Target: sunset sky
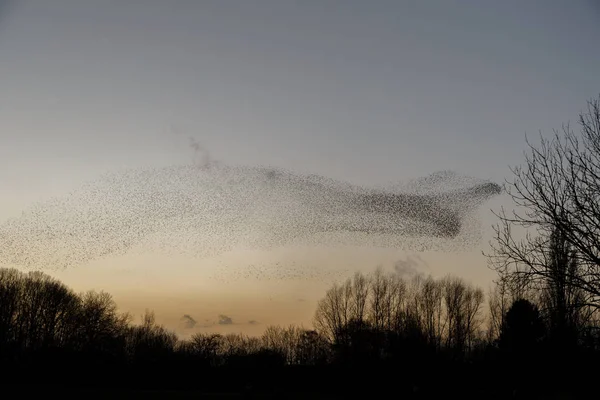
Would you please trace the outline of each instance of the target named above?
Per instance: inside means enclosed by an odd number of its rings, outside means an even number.
[[[18,216],[33,203],[60,196],[105,173],[131,167],[165,167],[193,162],[190,137],[210,151],[211,157],[229,165],[265,165],[342,180],[359,185],[384,185],[447,170],[499,183],[510,176],[509,167],[523,162],[524,134],[535,137],[540,129],[547,134],[565,122],[574,122],[588,99],[600,93],[600,4],[592,0],[513,0],[333,1],[52,0],[0,1],[0,221]],[[157,320],[188,335],[178,324],[185,313],[197,320],[195,331],[259,333],[267,324],[309,324],[317,301],[335,277],[344,278],[357,270],[369,272],[379,265],[390,268],[398,261],[415,260],[413,267],[436,276],[454,273],[487,289],[493,276],[480,252],[486,250],[494,218],[489,209],[511,204],[501,196],[485,204],[480,212],[483,235],[480,245],[464,252],[416,252],[368,247],[286,247],[267,251],[237,250],[212,258],[201,259],[159,254],[123,255],[65,269],[44,271],[77,290],[100,289],[111,292],[121,308],[138,316],[147,308],[156,310]],[[233,324],[219,324],[219,315],[230,316]],[[276,271],[305,270],[296,277]],[[260,279],[252,272],[260,269],[271,279]]]

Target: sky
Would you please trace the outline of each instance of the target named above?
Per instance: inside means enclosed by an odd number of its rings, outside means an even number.
[[[263,165],[321,175],[359,185],[383,185],[448,170],[500,183],[511,176],[509,168],[522,162],[526,133],[531,137],[577,119],[587,100],[600,94],[600,52],[595,51],[600,35],[600,4],[592,0],[525,0],[321,1],[63,0],[14,0],[0,3],[0,220],[15,217],[33,203],[64,194],[106,172],[133,167],[158,167],[190,163],[195,155],[189,145],[192,138],[218,160],[229,165]],[[277,278],[278,263],[297,263],[300,269],[366,271],[400,261],[437,276],[452,272],[487,289],[494,276],[480,252],[486,249],[494,219],[490,210],[509,203],[505,197],[486,202],[481,212],[482,244],[466,252],[412,254],[399,249],[353,248],[282,248],[264,252],[239,249],[215,258],[192,260],[182,256],[126,255],[63,270],[46,271],[77,290],[102,289],[112,293],[122,309],[139,316],[146,308],[155,309],[157,320],[175,328],[184,313],[193,316],[200,330],[259,332],[268,324],[302,324],[309,327],[316,302],[330,283],[326,280]],[[273,276],[268,280],[243,278],[251,265],[263,265]],[[230,316],[234,324],[219,324],[219,315]],[[228,276],[221,281],[210,278],[220,274]]]

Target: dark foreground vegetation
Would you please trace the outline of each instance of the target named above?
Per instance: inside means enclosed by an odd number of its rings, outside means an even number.
[[[506,186],[515,203],[515,213],[501,213],[489,256],[490,266],[498,271],[496,286],[487,294],[457,277],[434,278],[421,276],[409,280],[378,270],[367,276],[359,274],[330,288],[316,307],[313,330],[296,327],[268,327],[261,337],[199,333],[188,340],[179,340],[174,333],[155,323],[152,312],[144,314],[141,324],[133,325],[130,316],[118,312],[110,294],[93,292],[77,294],[58,281],[40,272],[23,273],[13,269],[0,269],[0,375],[5,390],[62,390],[78,388],[109,396],[178,398],[181,393],[228,393],[277,398],[333,398],[350,396],[412,398],[597,398],[600,355],[600,139],[600,99],[589,102],[588,111],[580,116],[581,134],[576,136],[567,126],[551,140],[544,139],[538,147],[532,145],[525,166],[514,170],[515,180]]]
[[[179,340],[175,334],[157,324],[149,311],[138,325],[131,324],[129,315],[119,313],[109,294],[94,292],[76,294],[59,282],[41,272],[23,273],[13,269],[2,269],[0,273],[0,350],[5,386],[21,390],[37,387],[44,389],[79,388],[148,391],[190,391],[194,393],[268,393],[281,396],[285,393],[328,394],[332,397],[346,394],[390,392],[399,397],[416,398],[427,395],[446,395],[504,397],[514,393],[540,394],[586,387],[597,365],[600,343],[594,317],[585,321],[571,314],[562,322],[554,309],[548,308],[550,293],[546,292],[535,302],[517,297],[506,284],[500,285],[489,296],[490,318],[486,318],[483,292],[454,277],[438,279],[420,277],[407,281],[395,274],[386,274],[379,270],[368,276],[358,274],[344,283],[331,288],[320,302],[315,315],[315,331],[294,327],[268,327],[261,337],[198,333],[188,340]]]

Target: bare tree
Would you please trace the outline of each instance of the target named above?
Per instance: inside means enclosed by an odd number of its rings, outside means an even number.
[[[548,321],[550,335],[554,343],[566,349],[578,342],[578,337],[582,330],[589,324],[597,310],[596,306],[591,308],[587,303],[587,297],[585,292],[572,281],[581,275],[579,264],[571,246],[557,229],[550,237],[549,260],[547,267],[549,275],[540,290],[540,299],[541,311]]]
[[[435,280],[430,276],[421,282],[420,289],[416,295],[416,300],[422,325],[427,337],[428,342],[439,349],[445,326],[444,312],[443,283]]]
[[[465,322],[466,344],[468,349],[471,350],[476,343],[481,339],[480,335],[480,328],[482,321],[480,314],[481,306],[484,300],[484,296],[483,292],[480,288],[476,288],[470,285],[467,285],[467,290],[463,305],[463,311],[465,315]]]
[[[370,310],[370,321],[373,328],[379,331],[382,331],[389,328],[392,312],[392,308],[391,300],[393,297],[393,287],[391,279],[383,273],[382,269],[377,269],[371,278],[371,293],[369,305]]]
[[[362,322],[366,320],[366,309],[369,293],[369,289],[367,280],[362,274],[358,273],[352,278],[347,280],[341,284],[335,284],[326,293],[325,297],[318,302],[313,324],[316,330],[330,341],[342,340],[342,333],[350,323]]]
[[[220,352],[221,356],[225,358],[249,355],[258,351],[261,349],[261,342],[260,338],[255,338],[240,334],[230,333],[220,337],[221,339]]]
[[[303,330],[299,327],[291,325],[287,327],[269,326],[264,332],[262,338],[264,348],[276,351],[284,357],[287,364],[298,364],[298,351],[300,340]]]
[[[444,279],[444,291],[443,295],[446,308],[447,328],[446,345],[451,348],[455,349],[458,353],[463,353],[471,348],[476,338],[482,321],[479,317],[480,309],[484,299],[482,290],[467,284],[459,278],[449,276]]]
[[[157,362],[163,360],[174,352],[177,341],[177,337],[175,333],[168,330],[162,325],[157,324],[154,312],[147,310],[142,316],[142,320],[141,324],[137,326],[129,327],[126,338],[126,347],[130,358],[134,361],[140,363]]]
[[[16,325],[20,310],[21,304],[22,286],[23,274],[19,271],[15,269],[0,269],[0,350],[13,343],[16,338]]]
[[[220,353],[222,341],[222,336],[218,334],[211,334],[197,333],[192,336],[190,343],[191,343],[192,352],[209,366],[214,366],[219,365],[219,359],[221,355]]]
[[[489,310],[488,319],[487,340],[489,344],[499,339],[503,323],[508,310],[513,301],[510,300],[509,288],[506,280],[501,277],[490,291],[488,297],[488,306]]]
[[[60,282],[52,278],[48,277],[42,281],[41,294],[44,305],[41,311],[40,320],[36,321],[40,325],[41,343],[41,347],[52,347],[65,344],[70,342],[70,336],[72,332],[72,324],[79,308],[79,299],[73,291]]]
[[[446,346],[463,350],[465,342],[464,321],[465,317],[462,311],[462,306],[464,299],[466,289],[462,282],[459,278],[451,277],[447,277],[444,281],[444,300],[446,307],[447,323],[448,331],[446,339]]]
[[[354,276],[354,278],[351,284],[352,286],[352,297],[351,302],[352,318],[359,320],[363,320],[366,318],[367,308],[367,303],[369,295],[370,289],[369,280],[362,274],[357,272]]]
[[[328,361],[329,355],[329,344],[325,339],[314,330],[305,330],[301,333],[297,351],[298,363],[302,365],[316,365],[323,364]]]
[[[582,290],[581,304],[596,308],[600,307],[600,97],[588,101],[587,110],[579,115],[580,134],[576,134],[567,123],[549,139],[541,137],[541,143],[536,146],[527,141],[528,149],[525,165],[513,168],[514,179],[506,184],[506,189],[518,209],[510,213],[502,209],[497,215],[501,221],[497,226],[490,256],[493,266],[502,274],[523,285],[543,285],[555,278],[548,250],[551,246],[551,237],[556,232],[573,248],[572,256],[578,266],[577,272],[568,270],[564,272],[571,285]],[[515,231],[518,227],[527,231],[522,239],[518,238]]]
[[[76,323],[78,347],[83,350],[97,352],[101,352],[114,353],[118,349],[122,348],[130,319],[129,314],[122,314],[118,312],[116,304],[111,295],[105,292],[89,291],[80,295],[81,301]]]

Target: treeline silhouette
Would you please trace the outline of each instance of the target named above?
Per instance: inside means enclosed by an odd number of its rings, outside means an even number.
[[[25,380],[26,387],[41,386],[47,391],[50,386],[133,389],[153,391],[163,389],[205,392],[271,393],[277,399],[296,391],[315,399],[317,393],[326,393],[328,398],[361,394],[371,397],[384,393],[406,398],[441,397],[476,398],[550,398],[563,392],[570,397],[596,397],[600,355],[600,218],[600,98],[589,100],[587,111],[579,115],[580,134],[575,134],[567,124],[550,139],[542,138],[538,147],[529,143],[524,166],[513,168],[514,180],[504,187],[516,206],[512,212],[500,210],[488,260],[499,276],[489,294],[457,277],[436,278],[419,276],[409,279],[380,270],[368,275],[358,274],[330,288],[316,306],[313,330],[300,327],[268,327],[260,337],[198,333],[186,341],[154,321],[154,313],[146,312],[140,324],[132,324],[130,315],[120,313],[110,295],[102,292],[75,293],[60,282],[40,272],[23,273],[13,269],[0,269],[0,359],[5,389]]]
[[[232,334],[198,333],[183,341],[175,333],[156,323],[153,312],[147,311],[140,324],[133,324],[131,316],[120,312],[109,293],[93,291],[77,294],[59,281],[41,272],[24,273],[14,269],[0,269],[0,358],[5,386],[26,379],[28,387],[74,387],[191,390],[206,392],[231,392],[266,391],[281,394],[288,391],[328,393],[332,396],[362,392],[370,394],[386,391],[410,397],[448,394],[491,398],[525,392],[528,396],[560,390],[572,391],[588,387],[599,360],[600,338],[597,318],[588,305],[576,303],[576,296],[566,287],[524,288],[501,278],[487,300],[483,291],[456,277],[435,278],[422,276],[409,279],[379,269],[368,275],[358,273],[344,282],[331,287],[317,305],[313,328],[269,326],[260,337]],[[569,306],[565,307],[565,294],[569,295]]]

